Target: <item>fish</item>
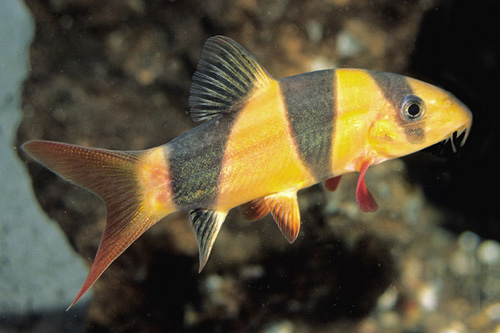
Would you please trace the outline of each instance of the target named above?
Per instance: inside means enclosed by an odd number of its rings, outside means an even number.
[[[343,174],[359,172],[356,190],[356,201],[363,212],[375,212],[379,207],[365,182],[365,174],[370,166],[413,153],[440,142],[452,141],[453,149],[466,143],[472,123],[472,115],[469,109],[449,92],[427,83],[397,74],[354,68],[325,69],[275,80],[248,51],[229,37],[215,35],[206,41],[192,81],[189,100],[190,116],[199,125],[161,146],[138,151],[116,151],[41,140],[28,141],[21,147],[31,157],[58,175],[97,194],[106,205],[107,219],[98,250],[87,277],[68,310],[87,292],[113,261],[123,253],[136,239],[157,222],[174,211],[187,211],[195,234],[199,252],[199,273],[204,267],[229,210],[239,206],[247,220],[259,220],[270,213],[284,237],[292,244],[299,234],[301,220],[297,197],[297,191],[322,182],[327,190],[335,191]]]

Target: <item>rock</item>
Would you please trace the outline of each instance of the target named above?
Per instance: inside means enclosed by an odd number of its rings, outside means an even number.
[[[64,316],[64,309],[71,303],[87,273],[83,260],[74,252],[63,233],[55,222],[49,219],[41,209],[33,193],[30,178],[25,167],[16,152],[15,142],[17,129],[22,116],[21,109],[21,99],[23,82],[29,70],[28,55],[29,49],[34,33],[34,22],[23,1],[0,1],[0,156],[0,185],[0,210],[2,214],[0,220],[0,318],[9,326],[8,318],[16,317],[18,321],[26,314],[57,312],[59,318]],[[81,304],[88,302],[89,296]],[[0,324],[1,331],[4,324]]]

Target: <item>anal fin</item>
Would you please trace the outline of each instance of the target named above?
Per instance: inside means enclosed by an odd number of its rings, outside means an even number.
[[[266,204],[264,198],[258,198],[260,199],[253,200],[246,203],[241,206],[244,215],[247,220],[251,221],[255,221],[260,219],[266,216],[270,211]]]
[[[296,192],[282,192],[264,197],[265,202],[280,230],[287,240],[291,243],[293,243],[297,237],[300,229],[300,213],[298,205],[297,196]]]
[[[202,271],[208,259],[217,236],[224,221],[227,214],[227,212],[210,209],[196,209],[189,212],[189,217],[197,238],[197,242],[199,251],[199,262],[200,260],[199,272]]]

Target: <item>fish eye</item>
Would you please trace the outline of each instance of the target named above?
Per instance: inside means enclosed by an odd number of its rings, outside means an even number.
[[[405,120],[411,121],[415,121],[421,119],[425,112],[425,107],[424,103],[422,99],[416,96],[412,95],[407,95],[403,100],[401,111],[402,115]]]

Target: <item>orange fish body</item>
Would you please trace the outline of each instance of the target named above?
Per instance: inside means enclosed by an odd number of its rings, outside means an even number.
[[[245,217],[253,221],[270,213],[289,242],[296,240],[300,226],[300,215],[296,191],[323,181],[327,189],[334,190],[343,174],[354,171],[360,172],[356,194],[361,210],[374,212],[378,206],[364,183],[364,176],[369,166],[412,153],[444,140],[452,139],[453,133],[464,134],[461,143],[465,143],[472,121],[472,115],[466,107],[450,94],[434,86],[399,75],[358,69],[333,69],[307,73],[278,80],[271,78],[255,59],[237,43],[227,37],[217,36],[207,40],[193,82],[189,103],[191,116],[196,121],[207,121],[163,146],[136,152],[122,152],[83,147],[47,141],[31,141],[22,146],[30,155],[61,176],[94,192],[102,198],[107,208],[107,223],[96,257],[88,276],[72,305],[87,291],[104,271],[128,246],[157,221],[176,210],[187,210],[196,234],[200,256],[200,271],[206,263],[215,240],[229,210],[243,204]]]

